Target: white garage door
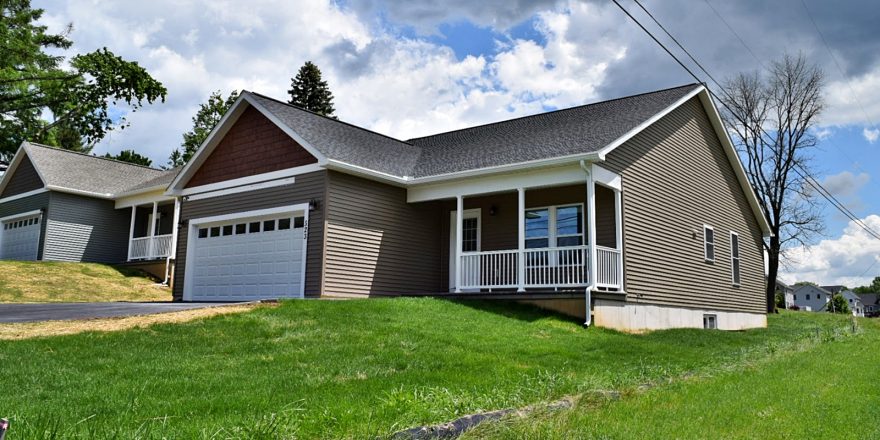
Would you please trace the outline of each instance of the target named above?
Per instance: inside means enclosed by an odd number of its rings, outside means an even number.
[[[189,299],[195,301],[249,300],[298,297],[302,296],[304,279],[305,249],[305,220],[302,213],[291,214],[243,218],[221,222],[197,224],[193,226],[192,257],[187,259],[186,278],[192,277],[185,286],[190,292]]]
[[[37,259],[41,228],[41,214],[36,214],[2,221],[2,229],[0,229],[0,259],[7,260],[15,260],[32,261]]]

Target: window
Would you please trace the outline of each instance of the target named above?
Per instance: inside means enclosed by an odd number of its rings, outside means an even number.
[[[245,234],[247,230],[247,225],[243,223],[235,225],[235,234],[238,235]]]
[[[704,253],[705,261],[710,262],[714,262],[715,256],[715,252],[714,231],[712,227],[704,224]]]
[[[810,294],[806,294],[806,300],[809,301],[810,299]]]
[[[274,231],[275,229],[275,220],[268,220],[263,222],[263,231],[266,232]]]
[[[735,232],[731,232],[730,238],[731,248],[731,260],[732,280],[733,284],[737,286],[740,285],[741,277],[740,265],[739,242],[739,237]]]
[[[283,219],[279,219],[278,222],[278,229],[281,230],[289,230],[291,226],[291,221],[288,217]]]
[[[259,233],[261,224],[260,222],[253,222],[249,224],[249,233]]]
[[[797,300],[797,296],[795,293],[793,296],[793,300],[795,301]]]
[[[210,237],[216,237],[220,236],[220,227],[214,227],[210,228]]]
[[[479,219],[474,217],[462,219],[462,252],[474,252],[478,251],[478,223]]]
[[[304,226],[304,217],[295,217],[294,220],[294,228],[303,228]]]
[[[704,316],[703,314],[703,319],[704,329],[717,329],[717,316],[712,314],[705,314]]]
[[[569,205],[525,210],[525,228],[526,248],[539,248],[577,246],[584,244],[583,205]]]
[[[208,236],[208,229],[206,228],[200,228],[198,231],[198,238],[207,238]]]
[[[222,235],[224,236],[228,236],[233,234],[233,225],[226,225],[222,227]]]

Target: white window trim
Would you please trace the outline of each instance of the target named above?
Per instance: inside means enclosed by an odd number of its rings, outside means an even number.
[[[568,204],[564,204],[535,207],[527,207],[522,214],[526,215],[529,211],[548,210],[548,236],[534,237],[526,237],[525,241],[547,238],[548,242],[547,248],[557,248],[559,247],[557,242],[558,238],[574,237],[578,236],[582,238],[582,245],[586,245],[586,211],[583,203],[572,203]],[[558,228],[557,221],[557,212],[558,208],[575,207],[580,207],[582,220],[582,230],[580,234],[566,234],[559,236],[557,233]],[[525,248],[528,249],[544,249],[542,248]]]
[[[715,263],[715,256],[717,253],[715,232],[713,227],[705,224],[703,226],[703,243],[704,257],[704,261],[710,263]],[[707,247],[709,243],[707,238],[708,236],[706,233],[707,230],[711,230],[713,239],[711,244],[713,252],[712,258],[709,257]]]
[[[730,231],[730,247],[731,269],[731,277],[732,283],[734,287],[739,287],[741,284],[741,271],[742,273],[741,257],[739,256],[734,257],[733,246],[735,236],[736,239],[737,254],[740,254],[740,245],[739,234],[733,231]],[[734,269],[734,264],[738,262],[739,268],[740,279],[738,281],[736,278],[736,272]]]

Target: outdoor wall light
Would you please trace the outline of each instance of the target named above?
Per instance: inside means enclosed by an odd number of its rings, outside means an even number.
[[[497,209],[495,205],[491,205],[489,209],[489,215],[491,216],[495,216],[497,212]]]
[[[311,211],[315,211],[319,209],[320,207],[320,200],[318,199],[311,199],[309,202],[309,210]]]

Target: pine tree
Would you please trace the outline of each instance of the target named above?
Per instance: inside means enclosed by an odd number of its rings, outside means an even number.
[[[333,96],[326,81],[322,80],[321,71],[313,62],[307,61],[299,70],[295,78],[291,78],[291,88],[288,92],[290,96],[289,103],[304,109],[329,117],[334,117]]]
[[[128,150],[124,150],[114,156],[107,152],[104,157],[107,158],[130,163],[148,167],[152,166],[152,160],[145,156],[138,154],[135,150],[132,149]]]

